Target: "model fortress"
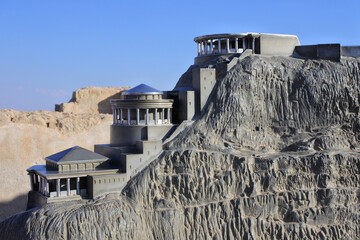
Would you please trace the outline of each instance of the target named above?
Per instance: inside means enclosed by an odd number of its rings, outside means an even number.
[[[28,169],[32,189],[29,193],[28,208],[41,205],[51,201],[87,198],[94,198],[108,192],[120,191],[125,187],[129,179],[140,172],[163,151],[163,144],[166,139],[170,139],[177,135],[187,124],[191,124],[193,119],[200,115],[217,80],[222,75],[218,72],[226,72],[245,57],[253,54],[289,56],[304,58],[320,58],[340,61],[341,52],[348,56],[358,56],[360,52],[358,47],[347,47],[341,48],[339,44],[329,44],[306,46],[300,46],[297,36],[291,35],[265,34],[245,33],[247,34],[222,34],[201,36],[194,39],[198,46],[197,52],[190,82],[186,87],[176,88],[172,91],[162,92],[143,84],[133,88],[123,93],[125,99],[119,100],[111,100],[113,112],[113,123],[111,127],[111,135],[110,144],[95,145],[94,152],[76,146],[45,158],[47,165],[37,165]],[[220,56],[222,60],[218,61]]]

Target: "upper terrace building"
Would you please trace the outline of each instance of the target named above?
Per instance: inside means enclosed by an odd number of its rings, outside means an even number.
[[[272,55],[290,56],[294,53],[295,46],[301,45],[296,35],[273,34],[253,33],[237,33],[235,34],[215,34],[196,37],[194,40],[197,44],[197,51],[198,55],[195,59],[195,64],[200,64],[222,55],[230,55],[237,54],[239,55],[243,53],[247,50],[253,54]]]

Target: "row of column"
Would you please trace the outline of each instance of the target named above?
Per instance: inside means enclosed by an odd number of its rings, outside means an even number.
[[[166,121],[170,124],[171,123],[171,119],[172,109],[170,108],[162,108],[160,112],[160,119],[158,119],[158,110],[156,107],[154,110],[154,119],[149,119],[149,109],[145,109],[146,112],[145,117],[145,125],[150,125],[150,120],[154,120],[155,125],[159,124],[159,120],[161,119],[161,123],[164,124],[166,119]],[[131,110],[133,110],[129,108],[127,109],[115,108],[117,109],[113,109],[113,123],[116,124],[122,124],[131,125]],[[140,109],[136,107],[136,125],[140,125]],[[124,114],[124,110],[126,110],[127,118],[126,117],[126,122],[125,124]],[[167,118],[165,118],[165,111],[167,111]]]
[[[230,46],[230,39],[228,38],[224,39],[220,39],[214,40],[212,39],[201,42],[198,42],[198,56],[205,55],[210,55],[216,53],[215,48],[214,50],[213,42],[216,41],[218,42],[217,53],[222,53],[221,41],[224,40],[226,41],[226,45],[225,52],[228,53],[237,53],[239,52],[239,48],[238,43],[239,38],[235,38],[235,52],[232,52]],[[246,38],[242,38],[242,49],[244,52],[247,48],[246,43]],[[251,49],[255,50],[255,38],[252,38],[252,45]],[[210,46],[210,47],[207,46],[211,45]]]
[[[43,194],[47,196],[49,195],[49,185],[48,181],[44,177],[35,175],[36,174],[29,174],[30,178],[31,189],[32,191],[36,191],[36,190]],[[38,189],[35,189],[35,183],[38,187]]]
[[[60,197],[61,188],[60,184],[60,180],[62,179],[56,179],[56,189],[57,197]],[[70,178],[66,178],[66,182],[67,196],[70,196],[71,191]],[[79,195],[80,195],[80,179],[78,176],[76,179],[76,194]]]
[[[41,176],[39,176],[35,174],[29,174],[30,178],[30,186],[32,191],[37,191],[41,193],[46,196],[50,196],[50,194],[49,183],[47,179]],[[61,189],[60,180],[62,179],[56,179],[56,196],[60,198],[61,193]],[[66,178],[66,182],[67,196],[70,196],[71,192],[70,178]],[[80,179],[78,176],[76,179],[76,187],[77,185],[76,191],[79,196],[80,194]],[[35,185],[38,185],[38,189],[35,189]]]

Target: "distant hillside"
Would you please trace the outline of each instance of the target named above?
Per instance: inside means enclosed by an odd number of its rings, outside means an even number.
[[[86,87],[77,90],[73,92],[73,95],[71,99],[68,103],[63,103],[55,105],[55,111],[70,113],[90,113],[94,114],[99,113],[109,114],[113,112],[112,111],[110,103],[110,99],[122,99],[121,93],[131,88],[129,87]]]

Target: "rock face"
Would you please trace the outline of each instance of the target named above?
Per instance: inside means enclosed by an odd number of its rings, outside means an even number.
[[[29,112],[23,112],[11,110],[0,110],[0,183],[0,221],[13,214],[26,209],[27,195],[30,187],[26,169],[35,164],[45,164],[44,157],[45,157],[70,147],[77,145],[93,150],[93,145],[97,143],[107,143],[109,138],[109,126],[112,121],[112,116],[105,114],[73,114],[43,111]]]
[[[131,180],[123,192],[109,194],[95,200],[49,204],[39,209],[34,209],[13,216],[0,223],[0,238],[17,239],[85,239],[89,238],[108,239],[302,239],[356,239],[360,234],[360,190],[359,186],[360,156],[359,150],[360,130],[359,112],[360,102],[360,59],[345,58],[339,63],[327,61],[304,60],[281,57],[250,56],[240,62],[218,80],[201,116],[165,146],[165,151],[145,169]],[[177,86],[187,86],[189,72],[183,75]]]
[[[68,113],[89,113],[93,114],[100,113],[104,113],[111,114],[112,112],[110,103],[110,99],[121,99],[122,97],[121,93],[131,88],[129,87],[84,87],[86,88],[79,89],[73,92],[72,99],[67,103],[62,103],[55,106],[55,111],[63,112]]]

